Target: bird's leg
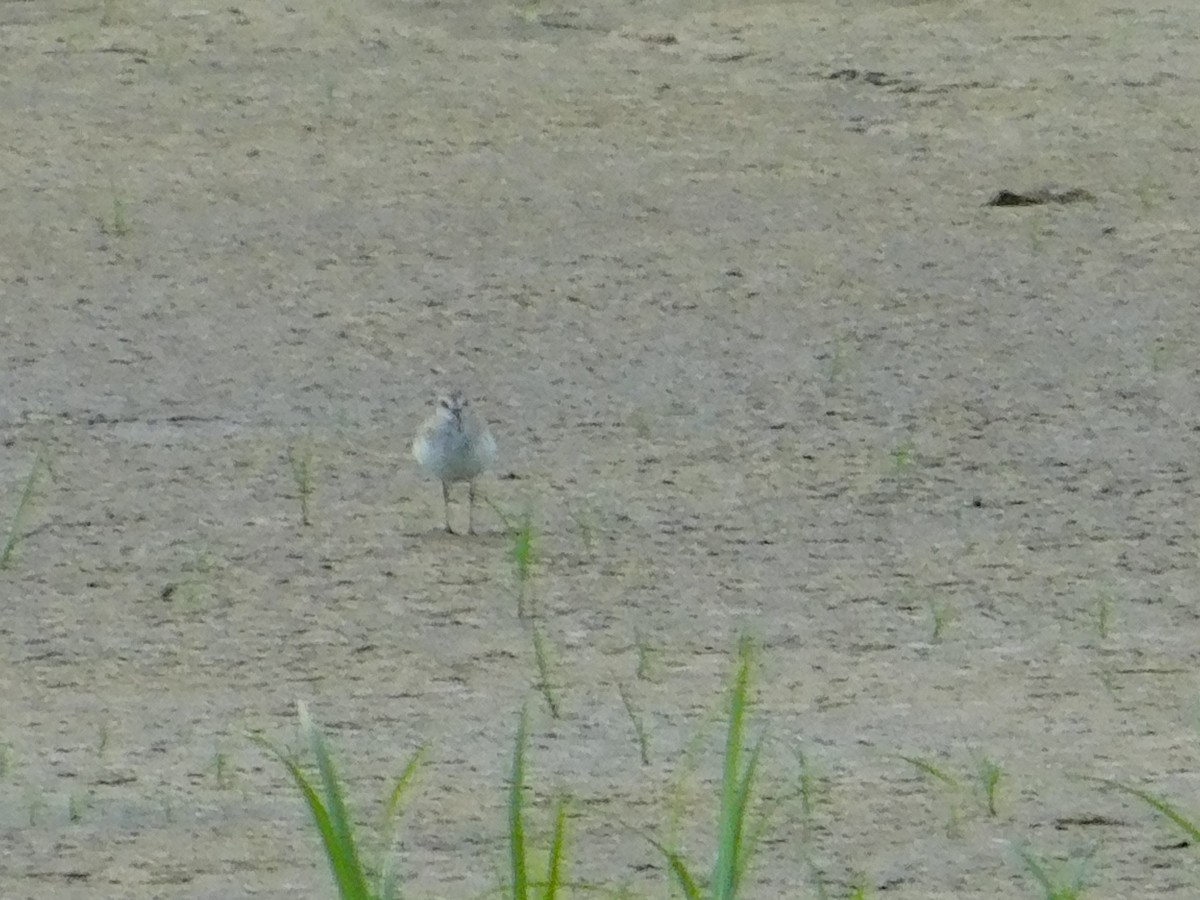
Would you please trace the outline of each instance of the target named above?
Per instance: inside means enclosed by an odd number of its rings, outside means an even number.
[[[451,526],[449,505],[450,501],[450,496],[449,483],[445,481],[442,482],[445,516],[445,528],[448,533],[453,534],[454,532]]]
[[[475,502],[475,482],[473,480],[469,482],[469,519],[468,534],[476,534],[473,525],[473,513]]]

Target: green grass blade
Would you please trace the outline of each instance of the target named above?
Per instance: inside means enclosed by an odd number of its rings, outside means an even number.
[[[301,731],[308,740],[315,757],[325,796],[323,823],[319,818],[318,823],[331,865],[343,900],[369,900],[370,895],[365,874],[354,843],[352,827],[334,765],[322,735],[309,715],[306,705],[301,702],[298,706]],[[316,793],[310,786],[306,796]]]
[[[509,801],[509,826],[512,900],[528,900],[528,883],[523,811],[524,758],[527,736],[527,711],[523,709],[520,717],[513,760]]]
[[[311,718],[305,704],[299,703],[298,707],[301,731],[308,739],[315,757],[325,796],[325,804],[328,812],[327,817],[333,840],[326,844],[342,896],[347,900],[370,897],[363,868],[359,859],[353,838],[352,827],[336,771],[322,734]]]
[[[329,808],[294,757],[285,753],[261,736],[251,735],[253,740],[278,759],[288,772],[303,796],[312,815],[328,859],[333,877],[342,900],[371,900],[365,877],[352,846],[346,848]]]
[[[1134,786],[1113,780],[1098,778],[1091,779],[1136,797],[1143,801],[1172,822],[1185,832],[1194,843],[1200,844],[1200,826],[1163,797],[1148,792]]]
[[[736,805],[731,814],[736,820],[737,845],[733,863],[730,873],[732,877],[725,898],[732,898],[736,896],[743,875],[748,869],[761,833],[756,829],[746,836],[745,829],[748,822],[752,788],[756,775],[764,740],[761,736],[752,750],[740,782],[736,798]]]
[[[32,465],[19,500],[11,520],[6,540],[0,553],[0,569],[9,569],[13,565],[18,547],[23,537],[23,527],[26,511],[31,505],[38,482],[38,477],[44,461],[43,453],[39,452]]]
[[[899,759],[908,763],[927,775],[956,789],[961,789],[961,784],[957,779],[944,770],[923,758],[903,755],[898,755]]]
[[[1018,854],[1022,862],[1043,890],[1047,896],[1053,896],[1056,890],[1054,882],[1043,864],[1030,853],[1023,849],[1018,849]]]
[[[383,819],[384,830],[390,830],[391,826],[401,809],[401,802],[416,774],[418,767],[423,760],[426,752],[427,747],[420,747],[409,759],[404,769],[395,784],[385,804]]]
[[[666,859],[677,884],[687,900],[702,900],[702,893],[698,883],[691,874],[682,856],[677,852],[669,848],[648,834],[642,834]]]
[[[713,900],[731,900],[735,896],[741,872],[740,862],[744,827],[745,806],[756,757],[742,774],[740,759],[744,741],[745,716],[747,707],[752,653],[749,641],[744,638],[739,647],[740,660],[729,704],[729,720],[726,743],[719,818],[717,858],[714,866],[711,888]]]
[[[555,900],[562,881],[562,873],[565,843],[566,809],[566,801],[560,798],[557,807],[545,888],[543,894],[544,900]]]

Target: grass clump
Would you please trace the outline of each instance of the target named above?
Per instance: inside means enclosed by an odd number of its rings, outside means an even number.
[[[362,862],[346,802],[344,790],[321,730],[314,724],[305,704],[299,702],[300,733],[316,761],[317,776],[313,779],[294,754],[282,751],[260,736],[253,738],[284,765],[303,797],[312,815],[341,900],[393,900],[400,896],[396,879],[389,864],[381,867],[377,876]],[[567,803],[564,797],[556,802],[552,836],[546,854],[548,860],[544,873],[534,871],[526,829],[525,787],[527,735],[527,713],[521,713],[513,756],[508,801],[509,879],[502,892],[513,900],[554,900],[569,886],[566,881],[566,833]],[[424,752],[419,749],[410,759],[386,799],[382,825],[390,833]]]
[[[951,815],[948,831],[955,831],[958,823],[958,809],[957,798],[967,792],[967,785],[964,780],[947,769],[936,764],[924,757],[900,755],[898,758],[911,765],[923,774],[946,788],[950,796]],[[1004,778],[1004,768],[996,761],[985,755],[979,755],[976,759],[975,784],[980,805],[989,817],[998,816],[998,800],[999,788]]]
[[[323,735],[310,716],[305,704],[301,702],[298,706],[301,736],[313,754],[317,768],[317,779],[311,778],[294,754],[285,753],[264,739],[256,736],[255,740],[278,759],[285,767],[306,801],[323,845],[339,895],[344,900],[390,900],[398,896],[394,877],[389,866],[384,866],[378,878],[372,878],[360,858],[342,786]],[[385,818],[389,823],[418,766],[422,751],[416,751],[390,793]]]
[[[728,704],[728,719],[717,825],[717,847],[715,863],[705,889],[680,852],[650,838],[651,842],[665,857],[676,886],[687,900],[733,900],[738,896],[762,831],[762,819],[750,827],[750,807],[763,741],[762,736],[751,746],[747,746],[746,719],[751,700],[750,685],[753,662],[753,648],[749,638],[743,638],[739,646],[739,660]]]

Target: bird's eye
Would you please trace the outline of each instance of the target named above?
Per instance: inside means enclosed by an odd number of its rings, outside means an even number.
[[[451,408],[449,402],[445,399],[441,399],[439,402],[441,407],[447,409]]]

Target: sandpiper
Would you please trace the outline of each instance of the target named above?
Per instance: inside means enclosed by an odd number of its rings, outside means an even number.
[[[442,481],[445,512],[445,526],[448,533],[455,533],[451,527],[449,510],[450,486],[453,482],[467,481],[469,486],[469,509],[468,532],[474,535],[473,516],[475,500],[475,479],[495,462],[497,451],[496,443],[488,428],[486,421],[471,408],[468,400],[462,391],[456,390],[438,398],[436,410],[422,425],[413,442],[413,455],[423,468]]]

